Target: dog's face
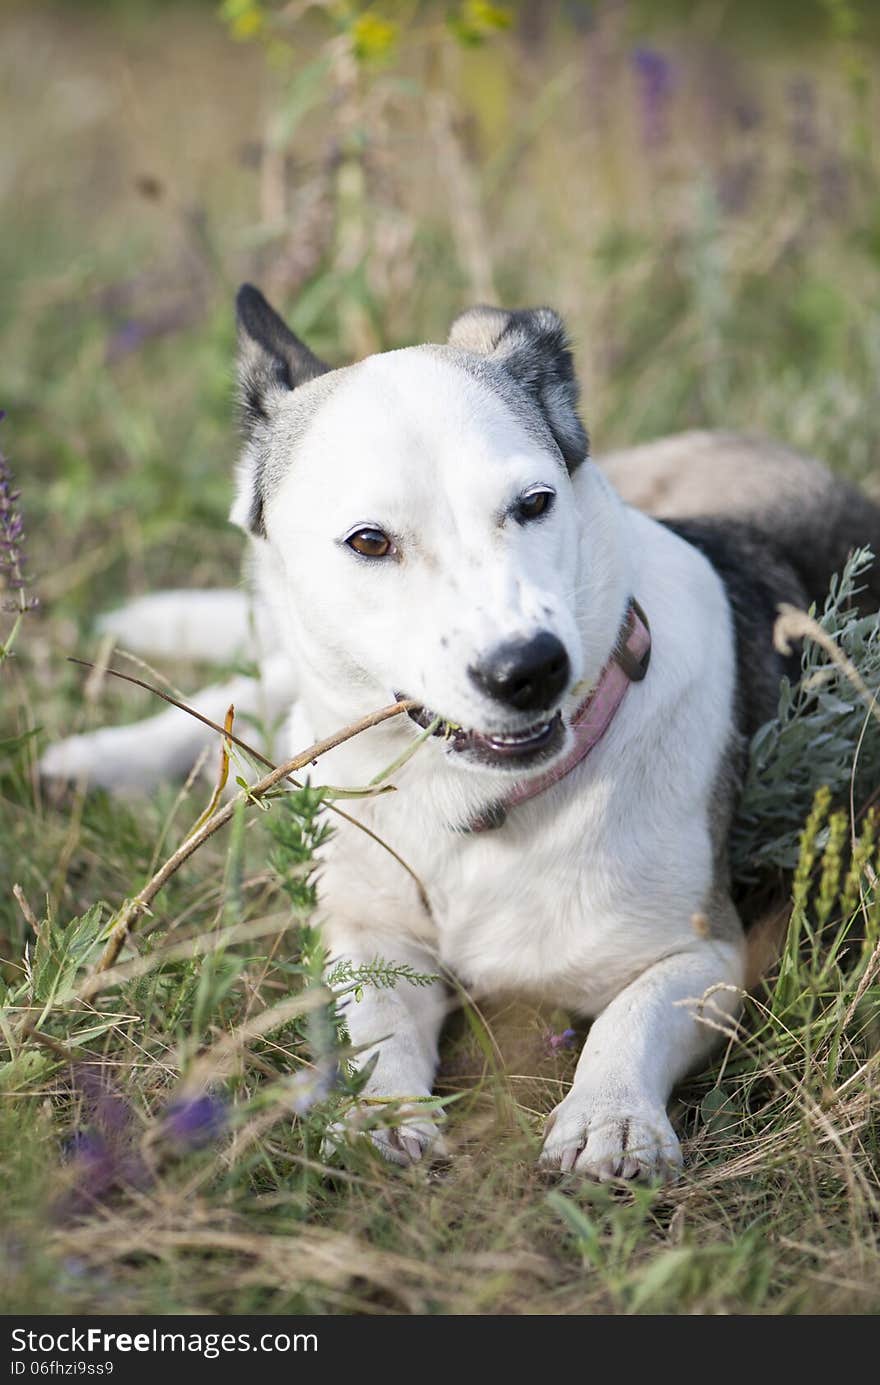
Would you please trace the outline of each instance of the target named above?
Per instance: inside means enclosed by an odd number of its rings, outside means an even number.
[[[417,347],[376,356],[344,370],[328,371],[298,342],[255,290],[239,294],[242,386],[247,438],[234,519],[270,545],[280,565],[306,659],[313,657],[324,675],[364,689],[374,703],[401,696],[419,703],[413,719],[435,731],[439,746],[459,764],[522,772],[556,757],[566,742],[559,707],[583,674],[583,657],[575,613],[580,537],[569,475],[586,454],[587,442],[575,411],[576,387],[561,325],[548,310],[513,315],[480,308],[458,320],[447,347]]]

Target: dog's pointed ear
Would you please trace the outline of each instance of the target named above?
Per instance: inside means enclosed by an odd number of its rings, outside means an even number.
[[[246,436],[250,436],[258,426],[269,418],[273,403],[285,393],[329,370],[290,329],[257,288],[250,284],[243,284],[236,295],[236,310],[238,329],[238,372],[242,421]]]
[[[578,413],[579,388],[567,334],[561,318],[551,309],[544,307],[526,310],[508,311],[493,307],[479,306],[463,312],[452,324],[448,341],[451,346],[486,358],[503,367],[533,399],[540,409],[561,452],[571,474],[589,454],[588,438]]]
[[[276,407],[287,393],[330,370],[295,336],[257,288],[244,283],[235,298],[238,329],[238,372],[240,415],[246,444],[238,469],[237,493],[230,515],[231,521],[254,535],[265,538],[263,481],[268,435],[267,426]]]

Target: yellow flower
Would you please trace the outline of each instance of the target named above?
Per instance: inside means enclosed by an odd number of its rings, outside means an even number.
[[[397,39],[398,27],[392,22],[376,14],[363,14],[356,20],[351,29],[354,51],[357,58],[362,61],[374,60],[385,57]]]
[[[508,8],[492,4],[485,0],[465,0],[462,9],[462,18],[465,23],[477,30],[487,32],[494,30],[502,30],[511,26],[511,16]]]
[[[254,38],[262,32],[265,19],[260,0],[224,0],[221,11],[223,17],[229,25],[233,38],[244,41]]]
[[[489,0],[463,0],[458,12],[450,16],[448,20],[449,26],[460,42],[469,45],[477,45],[483,42],[491,33],[507,29],[512,24],[509,7],[492,4]]]

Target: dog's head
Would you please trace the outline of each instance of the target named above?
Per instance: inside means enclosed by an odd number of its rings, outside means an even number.
[[[362,711],[395,695],[419,702],[418,723],[432,725],[456,763],[524,773],[561,753],[566,735],[559,709],[580,679],[594,675],[577,621],[583,536],[572,494],[572,477],[586,457],[589,444],[577,412],[578,389],[564,327],[550,309],[515,312],[476,307],[455,320],[447,346],[421,346],[381,354],[340,370],[329,370],[298,340],[255,288],[244,286],[238,296],[240,388],[246,442],[232,518],[271,551],[275,572],[281,577],[300,660],[324,677],[357,689]]]

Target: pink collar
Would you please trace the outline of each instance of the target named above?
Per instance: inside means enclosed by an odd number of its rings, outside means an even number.
[[[651,652],[651,636],[647,617],[637,601],[631,597],[615,650],[604,668],[597,685],[575,712],[570,723],[575,741],[568,755],[545,773],[516,787],[506,796],[469,822],[466,831],[479,832],[502,826],[509,810],[533,798],[561,780],[586,758],[608,729],[631,683],[641,681],[647,673]]]

